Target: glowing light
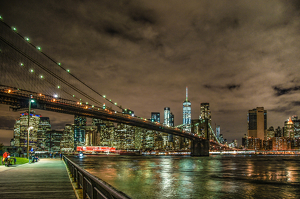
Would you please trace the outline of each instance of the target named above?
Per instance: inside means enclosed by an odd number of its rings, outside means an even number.
[[[16,31],[17,31],[16,27],[12,27],[13,30]]]
[[[41,51],[41,47],[37,46],[36,48],[40,51]]]
[[[80,102],[80,105],[82,105],[82,102]]]
[[[59,96],[56,94],[53,96],[56,98]]]
[[[111,101],[111,99],[108,100]]]
[[[58,63],[59,67],[61,64],[62,63]]]
[[[70,70],[68,69],[65,71],[70,72]]]
[[[88,105],[88,102],[85,103]]]
[[[78,101],[77,104],[80,104]]]
[[[58,90],[60,87],[61,86],[57,86]]]
[[[12,90],[8,90],[8,93],[12,92],[10,91]]]
[[[87,109],[88,107],[89,106],[84,107]]]
[[[106,98],[106,95],[103,95],[103,98]]]
[[[75,97],[75,95],[72,96]]]
[[[116,105],[117,105],[117,102],[113,103]]]
[[[24,38],[24,39],[29,42],[31,40],[27,37]]]
[[[40,75],[40,78],[43,78],[43,75]]]
[[[35,71],[32,69],[29,71],[32,73]]]
[[[0,17],[1,21],[3,19],[1,15]]]
[[[92,108],[94,108],[94,105],[92,105]]]
[[[23,66],[25,64],[21,63],[20,62],[20,66]]]

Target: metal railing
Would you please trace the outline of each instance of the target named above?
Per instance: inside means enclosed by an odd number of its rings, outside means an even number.
[[[90,199],[129,199],[131,198],[124,193],[115,189],[115,188],[111,186],[105,182],[87,172],[65,156],[63,156],[63,158],[77,186],[76,188],[81,188],[83,196],[82,194],[83,199],[89,198]]]

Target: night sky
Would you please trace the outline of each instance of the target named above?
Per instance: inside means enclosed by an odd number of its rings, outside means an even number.
[[[192,104],[192,119],[198,119],[200,111],[200,103],[206,102],[210,103],[213,127],[220,124],[222,133],[229,142],[237,138],[240,145],[242,136],[247,133],[247,110],[263,106],[268,112],[268,126],[282,126],[288,117],[299,114],[300,98],[300,52],[300,1],[286,0],[253,0],[249,1],[231,0],[198,0],[180,1],[176,0],[96,1],[51,1],[27,1],[1,0],[0,5],[0,14],[7,24],[17,27],[19,34],[29,37],[34,45],[41,46],[44,52],[71,69],[72,73],[99,92],[106,95],[126,108],[134,110],[136,115],[149,119],[151,112],[160,112],[162,120],[164,107],[170,107],[175,117],[175,125],[182,124],[182,104],[185,99],[185,87],[189,88],[189,99]],[[6,105],[0,105],[0,143],[8,144],[13,135],[13,125],[19,114],[10,111]],[[73,123],[73,116],[36,110],[37,113],[50,118],[53,129],[62,129],[66,123]]]

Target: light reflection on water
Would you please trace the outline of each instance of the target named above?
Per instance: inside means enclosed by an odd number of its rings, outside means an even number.
[[[119,190],[136,199],[143,198],[247,198],[300,198],[300,156],[222,156],[200,157],[149,156],[86,156],[80,159],[76,157],[71,159],[92,174],[107,182]]]

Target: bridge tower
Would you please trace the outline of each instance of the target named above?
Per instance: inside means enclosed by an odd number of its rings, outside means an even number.
[[[204,119],[203,121],[205,124],[205,128],[206,128],[204,132],[205,132],[205,139],[194,139],[192,140],[191,151],[191,156],[209,156],[210,141],[209,138],[208,124],[209,120],[208,119]]]

